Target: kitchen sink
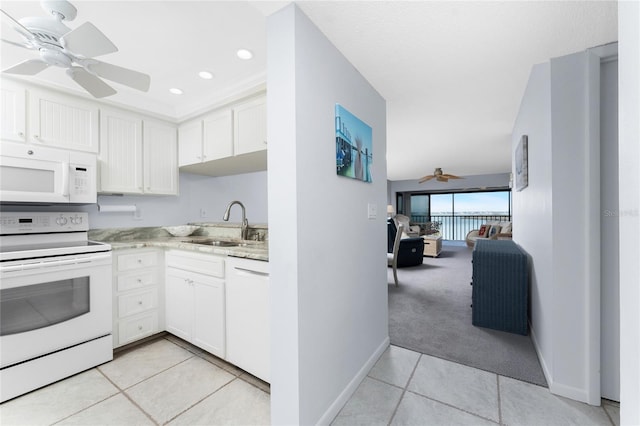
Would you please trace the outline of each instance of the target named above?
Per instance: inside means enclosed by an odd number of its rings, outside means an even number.
[[[193,240],[187,241],[194,244],[213,246],[220,247],[256,247],[258,248],[266,244],[262,241],[254,241],[250,240],[238,241],[218,240],[210,239],[205,239],[203,240]]]
[[[195,240],[190,242],[194,244],[206,245],[222,247],[234,247],[239,246],[242,244],[239,242],[230,241],[218,240]]]

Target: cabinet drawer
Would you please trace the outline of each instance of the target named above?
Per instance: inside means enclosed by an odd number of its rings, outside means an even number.
[[[144,272],[127,275],[119,276],[117,278],[117,291],[120,292],[134,289],[158,284],[158,270],[149,270]]]
[[[167,253],[165,258],[167,267],[172,267],[188,271],[207,275],[220,278],[224,278],[225,274],[224,269],[224,259],[219,256],[211,254],[206,254],[178,251],[171,251]]]
[[[158,316],[157,311],[154,310],[119,322],[118,329],[118,346],[120,346],[146,337],[158,332]]]
[[[118,271],[123,271],[132,270],[138,268],[157,266],[158,262],[158,251],[145,251],[147,252],[124,254],[118,255],[117,260],[117,267]]]
[[[149,310],[157,307],[158,303],[157,290],[156,288],[152,288],[145,291],[140,291],[133,293],[118,296],[118,316],[121,318]]]

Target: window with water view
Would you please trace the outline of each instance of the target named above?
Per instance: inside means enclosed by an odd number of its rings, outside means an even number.
[[[488,191],[486,192],[452,193],[434,194],[398,194],[398,210],[411,217],[411,222],[417,224],[437,223],[441,234],[444,239],[455,240],[464,240],[470,230],[477,229],[484,223],[490,221],[503,221],[510,220],[511,211],[510,204],[510,191]],[[407,207],[411,211],[400,210],[400,206]],[[410,201],[408,207],[405,200],[408,195]]]

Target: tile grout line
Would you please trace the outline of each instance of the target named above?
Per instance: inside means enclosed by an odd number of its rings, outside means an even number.
[[[421,353],[417,360],[411,373],[410,376],[405,385],[402,389],[402,392],[398,401],[394,409],[387,425],[390,426],[395,416],[405,394],[406,394],[408,386],[412,379],[423,355]]]
[[[605,414],[609,420],[612,426],[615,426],[616,424],[613,419],[609,412],[608,411],[604,406],[605,406],[605,404],[601,402],[601,408],[604,410]]]
[[[121,394],[128,400],[137,408],[150,420],[155,424],[158,425],[159,423],[155,421],[149,413],[148,413],[141,407],[126,393],[124,389],[121,388],[114,382],[101,370],[97,367],[96,369],[111,383],[118,389],[120,394]],[[144,381],[138,383],[142,383]],[[112,395],[114,396],[118,394]]]
[[[431,357],[431,355],[424,354],[420,354],[420,356],[405,387],[405,391],[402,393],[401,400],[407,392],[449,407],[454,409],[465,413],[488,421],[492,423],[501,424],[494,420],[479,415],[448,403],[420,393],[414,391],[408,390],[409,383],[410,383],[414,375],[418,365],[422,357]],[[392,420],[396,413],[399,403],[392,416]],[[388,426],[391,424],[389,422]],[[384,383],[384,381],[380,381]],[[500,420],[500,414],[499,417]]]
[[[466,410],[446,402],[441,401],[436,399],[432,397],[427,396],[411,390],[407,390],[407,392],[432,401],[437,403],[454,409],[465,413],[470,415],[490,422],[496,424],[500,424],[492,419],[484,417],[475,413]]]
[[[235,376],[231,380],[212,392],[206,395],[180,412],[170,419],[163,423],[165,425],[173,421],[180,416],[190,410],[203,401],[216,393],[226,387],[233,382],[239,379],[239,377]]]
[[[121,391],[120,388],[116,387],[119,391],[106,397],[100,400],[66,416],[58,420],[54,421],[51,425],[59,424],[59,423],[72,417],[84,411],[112,398],[122,392]],[[93,367],[96,369],[97,371],[97,367]],[[87,370],[85,371],[89,371],[91,370]],[[69,376],[72,377],[74,376]],[[61,379],[64,380],[66,379]]]
[[[497,395],[498,411],[498,422],[501,426],[503,424],[502,417],[501,405],[502,403],[501,399],[500,386],[500,375],[496,374]]]

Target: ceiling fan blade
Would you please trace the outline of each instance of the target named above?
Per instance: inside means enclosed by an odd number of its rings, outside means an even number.
[[[429,180],[433,179],[435,177],[432,175],[427,175],[429,176],[425,176],[418,181],[418,183],[422,183]]]
[[[7,13],[4,10],[0,9],[0,11],[10,22],[13,28],[28,40],[33,40],[38,38],[17,20],[12,17]]]
[[[443,177],[446,177],[448,179],[461,179],[463,178],[455,175],[448,174],[444,174]]]
[[[12,45],[28,49],[34,49],[37,48],[29,44],[19,43],[12,41],[4,39],[0,39],[2,40],[2,42]]]
[[[101,98],[115,94],[116,90],[104,82],[99,78],[90,73],[83,68],[74,66],[70,68],[66,71],[71,78],[93,96],[97,98]]]
[[[437,181],[442,182],[448,182],[448,178],[447,178],[443,176],[439,176],[435,179],[437,179]]]
[[[90,58],[116,52],[119,50],[99,29],[89,22],[88,21],[61,37],[60,42],[65,49],[75,54]]]
[[[79,61],[84,66],[90,71],[101,77],[133,88],[142,91],[147,92],[150,85],[150,76],[146,74],[136,71],[111,64],[95,60]]]
[[[9,68],[2,71],[3,73],[25,75],[33,75],[37,74],[45,69],[49,66],[46,62],[38,59],[30,59],[19,63]]]

